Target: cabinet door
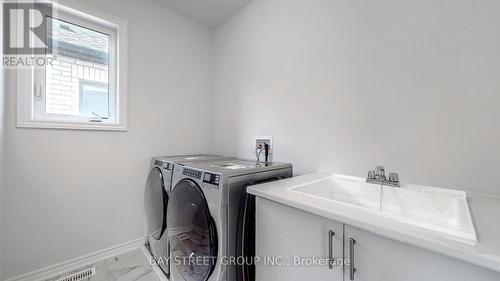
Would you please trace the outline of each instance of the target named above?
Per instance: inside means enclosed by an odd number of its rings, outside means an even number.
[[[264,199],[257,198],[256,205],[256,256],[262,258],[256,267],[256,281],[273,281],[277,280],[298,281],[310,280],[321,281],[343,281],[343,268],[338,266],[329,267],[328,262],[330,248],[334,259],[342,259],[343,253],[343,224],[331,221],[303,211]],[[322,264],[310,264],[314,259],[322,259]],[[273,258],[275,259],[266,261],[262,259]],[[272,261],[280,263],[273,265]]]
[[[500,280],[500,274],[459,260],[393,240],[347,225],[345,225],[345,246],[344,250],[346,259],[350,257],[350,238],[355,240],[353,247],[354,259],[350,261],[356,270],[352,277],[350,265],[345,268],[345,281],[449,281],[467,281],[476,280],[487,281]]]

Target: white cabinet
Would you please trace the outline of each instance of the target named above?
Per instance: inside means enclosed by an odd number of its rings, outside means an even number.
[[[256,281],[274,281],[278,280],[295,281],[313,280],[318,281],[343,281],[343,276],[342,268],[336,266],[330,269],[327,262],[331,248],[333,258],[343,258],[343,224],[315,216],[309,213],[264,199],[257,198],[256,203],[256,256],[262,258],[256,266]],[[319,259],[325,263],[308,264]],[[265,261],[263,259],[270,259]]]
[[[465,262],[413,246],[395,241],[345,224],[344,231],[344,251],[346,258],[351,258],[351,252],[353,249],[354,259],[350,261],[356,270],[352,280],[350,275],[351,271],[350,265],[345,268],[345,281],[366,281],[469,281],[476,280],[487,281],[500,280],[500,274]],[[352,250],[350,246],[350,239],[356,240]]]
[[[308,280],[321,281],[351,281],[351,277],[356,281],[471,281],[475,280],[486,281],[500,281],[500,273],[496,272],[456,259],[380,236],[342,223],[329,220],[319,216],[265,199],[257,198],[256,205],[256,255],[261,258],[266,257],[278,259],[278,263],[285,265],[272,265],[270,261],[265,263],[261,260],[256,267],[256,281],[273,281],[277,280],[298,281]],[[326,265],[309,265],[304,262],[298,265],[293,264],[293,257],[310,258],[314,257],[325,258],[329,256],[329,230],[336,232],[332,240],[333,257],[349,259],[353,256],[352,264],[344,267],[335,267],[331,269]],[[349,273],[353,264],[355,269],[353,276]],[[350,248],[351,240],[356,242]]]

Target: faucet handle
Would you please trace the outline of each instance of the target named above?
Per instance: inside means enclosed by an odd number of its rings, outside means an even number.
[[[399,178],[398,173],[389,173],[388,181],[389,180],[391,182],[395,183],[399,183]]]
[[[369,172],[368,170],[368,174],[367,178],[370,179],[375,179],[376,177],[375,171],[374,170],[370,170]]]

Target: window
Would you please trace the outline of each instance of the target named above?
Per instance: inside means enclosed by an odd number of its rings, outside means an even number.
[[[126,130],[126,42],[125,38],[126,23],[109,15],[79,7],[68,7],[54,4],[50,12],[41,13],[45,19],[44,30],[44,41],[47,47],[44,56],[47,63],[42,66],[34,66],[29,72],[18,69],[18,127],[58,128],[65,129]]]

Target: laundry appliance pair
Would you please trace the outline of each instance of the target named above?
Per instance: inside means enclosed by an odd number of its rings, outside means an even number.
[[[247,186],[292,177],[292,165],[285,163],[266,163],[214,155],[193,156],[167,157],[153,157],[152,169],[147,181],[145,196],[149,248],[153,257],[162,261],[158,263],[167,278],[173,281],[224,281],[228,280],[247,281],[254,281],[254,266],[249,263],[234,263],[234,257],[253,257],[255,253],[254,239],[255,235],[255,199],[246,193]]]
[[[174,166],[197,162],[201,162],[222,159],[229,159],[230,157],[206,154],[198,154],[194,155],[161,156],[152,158],[151,163],[151,169],[147,178],[145,189],[145,194],[144,198],[147,227],[147,235],[146,242],[149,250],[156,263],[167,277],[170,275],[169,258],[169,246],[166,233],[167,223],[167,208],[170,201],[172,178]]]

